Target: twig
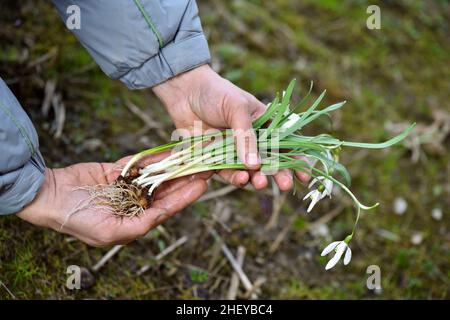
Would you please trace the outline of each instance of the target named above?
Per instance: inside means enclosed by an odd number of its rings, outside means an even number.
[[[91,268],[93,272],[97,272],[99,270],[124,246],[122,245],[116,245],[106,253],[95,265]]]
[[[311,223],[307,225],[304,229],[300,230],[300,236],[316,228],[320,225],[327,223],[342,212],[344,206],[340,205],[325,215]],[[298,217],[298,212],[297,212],[291,216],[288,222],[282,230],[277,236],[272,244],[269,249],[269,253],[272,254],[277,251],[279,247],[288,234],[297,217]]]
[[[310,231],[314,229],[323,224],[326,224],[337,216],[343,211],[344,207],[344,205],[339,205],[339,206],[335,208],[325,215],[308,225],[305,229],[301,231],[302,234]]]
[[[59,94],[55,94],[52,99],[52,106],[54,110],[55,116],[55,120],[54,127],[55,132],[54,137],[57,139],[61,138],[66,116],[65,106],[63,102],[62,103],[61,95]]]
[[[187,236],[184,236],[180,238],[157,255],[154,259],[157,261],[161,260],[163,258],[185,243],[187,242],[188,238]],[[146,272],[150,268],[150,264],[145,264],[137,273],[137,275],[141,275]]]
[[[187,236],[183,236],[174,243],[168,247],[158,254],[155,258],[157,261],[160,260],[169,254],[177,248],[187,242],[188,238]]]
[[[291,229],[292,226],[297,218],[297,214],[293,214],[289,219],[288,223],[284,226],[280,233],[277,236],[274,241],[271,245],[269,249],[269,253],[271,254],[277,251],[280,245],[286,237]]]
[[[0,285],[4,288],[5,288],[6,291],[10,294],[13,299],[16,299],[16,297],[3,282],[0,280]]]
[[[227,299],[230,300],[235,300],[236,298],[240,280],[237,272],[234,272],[231,277],[229,290],[228,292]],[[243,265],[246,251],[245,247],[241,246],[239,246],[237,252],[237,262],[242,269]]]
[[[44,99],[41,108],[41,112],[45,117],[47,116],[55,93],[56,85],[56,81],[53,79],[49,80],[45,83],[44,95]]]
[[[156,228],[159,233],[163,236],[170,242],[174,241],[175,240],[166,229],[162,225],[158,225],[157,228]]]
[[[237,189],[238,188],[232,185],[230,185],[220,189],[212,191],[208,193],[207,193],[198,199],[197,202],[207,201],[215,198],[223,196]]]
[[[287,193],[280,193],[280,189],[278,187],[275,182],[272,183],[273,197],[273,207],[271,216],[265,227],[266,230],[270,230],[274,228],[278,225],[279,216],[281,212],[282,206],[284,203],[286,199],[287,195]]]
[[[226,223],[229,219],[231,215],[231,211],[229,207],[226,205],[225,201],[216,201],[216,203],[214,211],[211,215],[214,221],[218,223],[225,231],[229,232],[233,231],[231,229]]]
[[[230,263],[232,267],[238,275],[242,283],[247,291],[248,291],[252,290],[254,286],[248,277],[244,272],[242,268],[237,261],[226,244],[216,231],[214,229],[210,229],[211,234],[215,240],[220,242],[222,251]]]
[[[32,61],[28,63],[27,67],[30,68],[32,68],[40,65],[46,61],[54,57],[58,52],[57,48],[53,47],[55,48],[51,48],[48,52],[44,54]]]
[[[169,137],[161,123],[154,120],[147,114],[144,112],[137,106],[130,101],[126,99],[125,104],[130,111],[144,122],[145,125],[150,129],[154,129],[160,138],[166,141],[170,138]]]
[[[245,293],[244,297],[248,299],[257,299],[257,294],[262,284],[266,282],[266,278],[264,277],[258,277],[255,282],[252,288]]]

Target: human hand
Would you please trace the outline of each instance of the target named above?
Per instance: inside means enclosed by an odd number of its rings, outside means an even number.
[[[125,244],[143,235],[196,200],[205,192],[207,187],[205,179],[209,177],[210,173],[205,173],[198,175],[180,178],[165,183],[159,187],[155,195],[155,199],[151,206],[142,216],[122,219],[112,215],[108,209],[93,205],[78,211],[72,215],[71,212],[83,203],[89,203],[89,193],[83,187],[94,186],[104,184],[111,184],[119,175],[118,167],[125,164],[129,158],[120,159],[117,163],[82,163],[59,169],[46,169],[45,176],[45,181],[34,201],[16,215],[33,224],[53,229],[73,236],[93,246],[106,246],[116,244]],[[161,154],[145,160],[150,163],[160,160]]]
[[[257,150],[257,139],[251,123],[264,113],[266,106],[249,93],[239,88],[227,80],[221,77],[206,64],[197,68],[177,76],[153,88],[155,93],[165,106],[176,127],[192,130],[196,121],[201,121],[205,130],[212,128],[219,129],[225,129],[230,128],[239,133],[236,137],[236,147],[239,158],[250,171],[228,170],[223,170],[218,173],[227,181],[237,186],[244,186],[250,179],[256,190],[266,187],[268,183],[267,178],[262,172],[258,171],[261,163]],[[293,186],[293,176],[291,170],[281,170],[273,177],[281,190],[290,190]],[[297,177],[304,182],[309,181],[309,175],[303,172],[296,172]]]

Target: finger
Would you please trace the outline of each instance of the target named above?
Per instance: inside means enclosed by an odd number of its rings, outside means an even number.
[[[190,204],[198,199],[207,189],[207,185],[205,181],[201,179],[197,179],[188,183],[161,199],[154,201],[151,208],[147,209],[144,215],[136,219],[131,219],[127,221],[133,225],[127,228],[128,235],[121,237],[127,239],[144,235],[149,231],[165,221]]]
[[[208,180],[214,172],[208,171],[209,172],[204,172],[197,174],[179,178],[174,179],[163,183],[160,187],[156,189],[155,198],[156,200],[161,199],[176,191],[182,187],[188,184],[197,179]]]
[[[257,119],[266,111],[267,107],[267,106],[251,95],[249,99],[250,99],[249,105],[249,109],[252,121],[254,121]]]
[[[111,216],[115,225],[113,229],[115,230],[113,236],[108,237],[114,239],[103,241],[95,245],[124,244],[146,234],[147,232],[161,223],[196,200],[206,191],[207,185],[205,180],[199,178],[192,180],[192,177],[184,177],[173,181],[169,188],[172,188],[171,192],[166,192],[166,196],[155,200],[152,204],[151,208],[147,209],[143,215],[138,217],[119,219]]]
[[[247,105],[234,106],[230,111],[230,126],[233,132],[236,143],[237,154],[240,159],[249,170],[257,170],[260,166],[261,161],[258,154],[257,145],[257,138],[252,126],[252,119]]]
[[[206,191],[207,187],[206,181],[200,179],[196,179],[177,189],[176,191],[169,194],[165,197],[161,199],[154,201],[150,209],[145,213],[144,219],[151,220],[155,220],[157,224],[158,224],[164,221],[168,218],[172,216],[177,212],[183,209],[195,201]]]
[[[311,170],[306,168],[305,167],[305,171],[301,171],[297,170],[295,172],[296,177],[301,181],[304,182],[308,182],[311,178]],[[297,156],[293,158],[295,158],[309,163],[310,161],[307,157],[301,156]]]
[[[267,177],[260,171],[253,171],[255,172],[251,172],[251,180],[252,184],[257,190],[262,189],[267,187],[268,183]]]
[[[281,191],[285,191],[290,190],[293,186],[293,176],[292,171],[287,169],[283,169],[278,172],[274,175],[275,182],[276,182]]]
[[[226,170],[220,170],[218,173],[224,180],[233,185],[240,188],[244,187],[248,182],[249,180],[249,176],[248,172],[239,170],[224,169]]]

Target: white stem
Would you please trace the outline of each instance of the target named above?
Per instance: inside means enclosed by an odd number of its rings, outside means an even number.
[[[168,168],[181,163],[188,159],[189,159],[190,155],[189,154],[175,159],[171,159],[167,158],[159,162],[150,164],[142,169],[140,171],[141,176],[144,175],[152,174],[153,173],[162,171]]]
[[[146,150],[135,155],[131,158],[122,170],[121,172],[121,176],[125,177],[129,169],[138,161],[142,158],[146,156],[152,154],[147,152],[150,150]],[[202,141],[198,141],[188,148],[185,149],[175,153],[171,155],[164,159],[164,160],[177,158],[189,152],[198,145],[202,143]]]
[[[159,175],[160,178],[153,182],[148,192],[150,196],[156,188],[161,184],[164,182],[169,180],[175,177],[179,174],[185,171],[190,168],[194,167],[197,164],[211,157],[211,153],[208,153],[179,168],[179,169],[173,171],[165,174]],[[151,184],[147,183],[144,185],[140,185],[145,187]]]

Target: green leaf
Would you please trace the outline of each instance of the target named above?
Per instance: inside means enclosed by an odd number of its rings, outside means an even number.
[[[326,93],[325,89],[321,94],[315,101],[311,107],[305,112],[295,124],[285,130],[280,134],[280,138],[282,139],[290,135],[298,130],[302,127],[304,122],[307,118],[315,109],[320,103],[321,101],[324,97]]]
[[[270,134],[273,130],[274,129],[279,127],[280,122],[284,119],[286,111],[288,108],[290,100],[296,81],[294,78],[290,83],[284,94],[282,98],[282,103],[278,106],[275,117],[272,121],[267,130],[268,137]]]
[[[262,127],[273,115],[276,111],[279,103],[279,98],[278,93],[272,102],[271,102],[266,110],[263,115],[261,115],[258,119],[253,122],[253,127],[254,129],[258,129]]]
[[[328,115],[329,113],[330,112],[341,108],[346,102],[347,101],[343,101],[338,103],[337,103],[330,106],[322,110],[318,111],[313,114],[312,114],[306,119],[302,125],[298,130],[300,129],[309,123],[323,115]]]

